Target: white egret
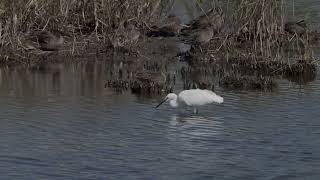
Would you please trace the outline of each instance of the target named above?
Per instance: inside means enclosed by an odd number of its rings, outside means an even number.
[[[198,113],[198,111],[197,107],[200,106],[213,103],[214,102],[219,103],[219,104],[224,102],[223,97],[220,96],[209,90],[193,89],[189,89],[191,90],[185,90],[181,92],[177,95],[174,93],[170,93],[165,97],[163,101],[159,103],[156,107],[157,108],[162,104],[165,102],[169,101],[170,106],[176,108],[174,107],[178,107],[180,103],[187,104],[185,105],[192,106],[194,109],[194,113]]]

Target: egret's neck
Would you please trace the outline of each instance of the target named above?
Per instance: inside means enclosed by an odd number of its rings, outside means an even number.
[[[175,100],[170,100],[169,102],[170,106],[176,108],[174,107],[178,107],[178,104],[177,99],[173,99]]]
[[[169,93],[166,97],[167,101],[168,100],[171,107],[177,107],[178,105],[178,101],[177,103],[178,97],[177,95],[173,93]]]

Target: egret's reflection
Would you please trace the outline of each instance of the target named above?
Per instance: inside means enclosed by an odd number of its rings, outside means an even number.
[[[170,117],[170,122],[169,122],[171,126],[175,131],[175,133],[178,129],[182,134],[192,137],[192,136],[197,137],[197,136],[206,137],[217,136],[221,134],[223,130],[223,123],[221,118],[217,117],[209,117],[198,115],[192,114],[194,115],[186,114],[175,114]]]
[[[171,145],[172,144],[174,149],[178,149],[181,153],[186,155],[193,154],[199,152],[207,152],[208,149],[220,141],[223,137],[221,136],[224,128],[222,123],[221,118],[215,117],[210,117],[195,115],[178,114],[174,115],[170,118],[168,132],[166,137]]]

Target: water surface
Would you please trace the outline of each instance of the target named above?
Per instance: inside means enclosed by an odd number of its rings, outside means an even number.
[[[225,98],[225,103],[220,105],[209,105],[201,108],[199,115],[192,114],[192,109],[172,109],[167,105],[154,109],[159,99],[146,98],[133,95],[128,92],[120,94],[104,87],[106,75],[102,72],[110,65],[100,61],[65,63],[54,65],[44,71],[20,69],[1,69],[0,102],[0,121],[1,125],[0,138],[0,176],[5,179],[136,179],[295,179],[318,179],[320,175],[318,168],[320,164],[320,111],[320,79],[303,86],[280,80],[280,86],[276,92],[256,92],[226,91],[218,88],[216,92]],[[181,90],[178,86],[176,92]]]
[[[199,114],[192,114],[192,109],[172,109],[167,105],[154,109],[160,97],[150,98],[134,95],[129,92],[118,93],[104,86],[109,73],[105,73],[114,67],[106,61],[88,61],[61,63],[50,65],[43,69],[18,68],[0,68],[0,169],[1,179],[178,179],[320,179],[320,153],[320,78],[301,86],[284,80],[279,80],[279,88],[273,92],[228,91],[217,87],[216,92],[225,98],[225,103],[220,105],[215,104],[202,107]],[[316,14],[320,4],[314,0],[303,3],[296,1],[298,8],[297,13],[306,10]],[[178,83],[174,92],[182,91],[182,85]]]

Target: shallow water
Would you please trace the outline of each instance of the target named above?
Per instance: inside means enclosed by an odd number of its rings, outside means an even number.
[[[320,175],[320,118],[320,79],[302,86],[283,81],[276,92],[256,92],[226,91],[218,88],[216,92],[225,98],[225,103],[220,105],[215,104],[203,107],[197,115],[192,114],[192,109],[172,109],[167,105],[154,109],[159,99],[146,98],[133,95],[128,92],[120,94],[104,87],[106,75],[102,73],[110,64],[99,61],[64,63],[49,66],[50,68],[40,70],[28,70],[21,68],[1,69],[0,100],[0,121],[1,125],[0,138],[0,171],[2,179],[213,179],[318,179]],[[179,86],[175,91],[180,91]]]
[[[134,95],[129,92],[119,93],[104,87],[108,76],[105,72],[114,67],[103,61],[81,61],[49,65],[45,68],[34,70],[23,68],[0,68],[0,121],[1,125],[0,138],[0,179],[183,179],[320,179],[320,153],[320,78],[303,86],[283,80],[279,80],[279,88],[274,92],[227,91],[216,87],[216,92],[225,98],[225,104],[215,104],[202,107],[196,116],[189,108],[172,109],[166,104],[155,110],[154,106],[160,101],[160,97],[150,98]],[[303,9],[315,11],[320,3],[308,1]],[[179,81],[174,91],[182,91],[182,85]]]

